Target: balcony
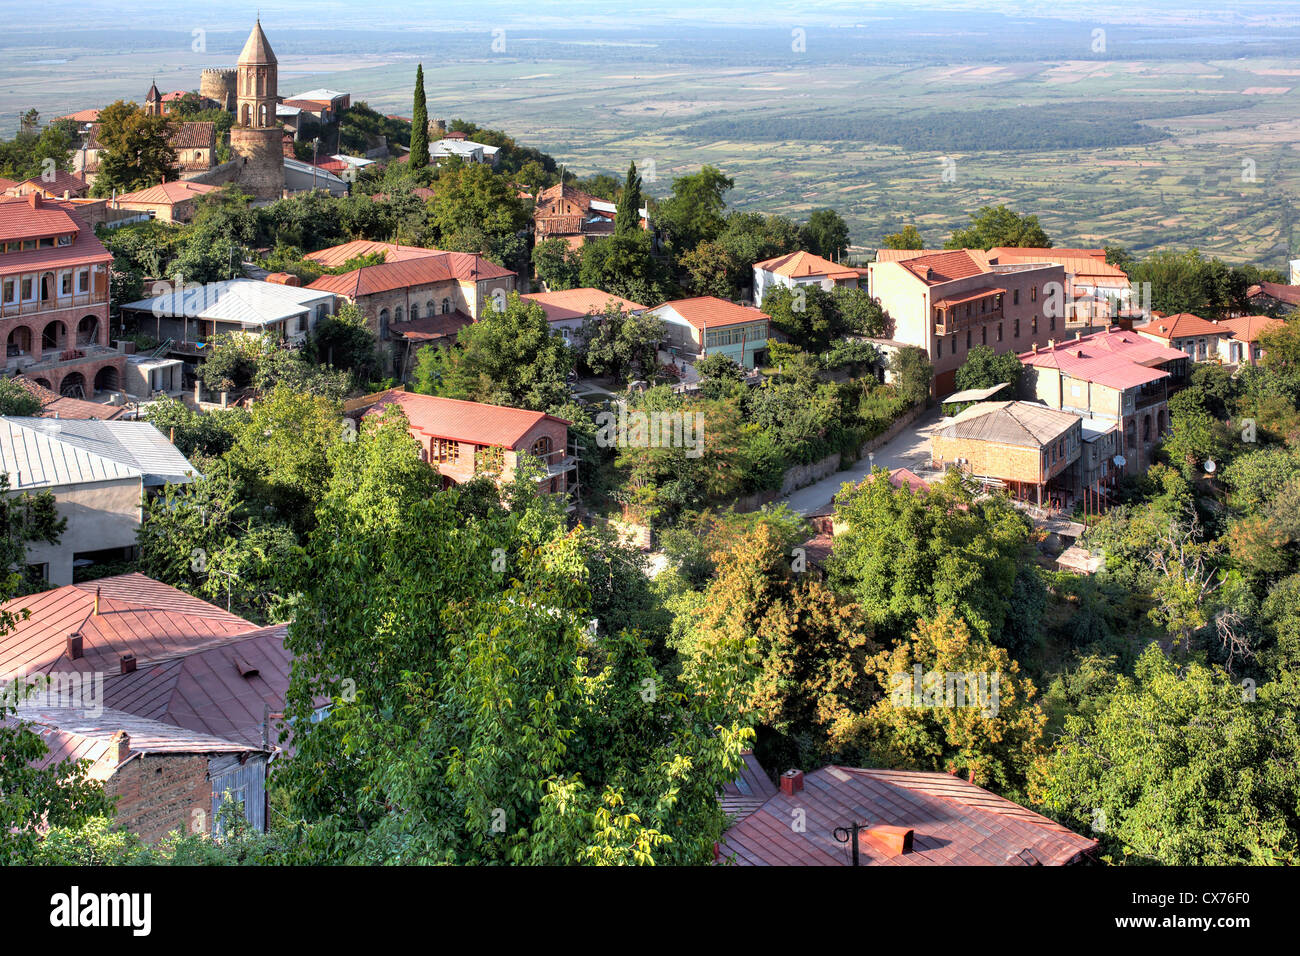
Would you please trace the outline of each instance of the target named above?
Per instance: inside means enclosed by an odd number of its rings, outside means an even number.
[[[79,307],[107,305],[109,300],[106,293],[85,292],[73,295],[69,295],[35,301],[0,303],[0,319],[32,315]]]
[[[10,359],[7,365],[12,366],[24,359],[29,360],[21,366],[25,370],[36,371],[62,368],[121,354],[117,349],[96,345],[80,345],[75,348],[54,349],[46,350],[39,361],[32,361],[29,356]]]
[[[1004,320],[1004,312],[1002,308],[999,308],[966,316],[957,316],[944,313],[944,318],[935,321],[935,334],[941,336],[953,334],[965,328],[977,328],[985,323]]]

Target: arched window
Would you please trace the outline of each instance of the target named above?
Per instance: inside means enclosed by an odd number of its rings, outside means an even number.
[[[263,103],[259,108],[259,125],[263,127],[268,126],[268,113],[267,106]]]
[[[433,316],[437,314],[436,304],[434,300],[429,300],[426,304],[426,315]]]
[[[1149,442],[1151,439],[1151,418],[1149,414],[1144,416],[1143,421],[1143,429],[1142,433],[1144,442]]]
[[[395,309],[394,317],[394,321],[399,323],[403,322],[404,318],[403,307],[398,305]]]
[[[251,112],[248,104],[243,104],[241,108],[241,125],[246,127],[250,125]]]
[[[532,444],[531,453],[537,456],[542,457],[550,454],[552,450],[552,439],[548,436],[541,436]]]
[[[410,308],[410,321],[416,321],[419,317],[419,307],[418,303],[413,303]]]
[[[451,311],[451,302],[450,298],[444,298],[442,301],[442,311],[445,315]]]
[[[387,341],[389,337],[388,327],[389,323],[389,311],[386,309],[382,309],[379,314],[379,337],[381,341]]]

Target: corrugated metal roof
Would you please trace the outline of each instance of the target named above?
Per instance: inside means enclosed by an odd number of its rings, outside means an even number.
[[[852,822],[908,828],[914,832],[912,852],[894,855],[863,833],[860,843],[861,865],[1022,865],[1028,861],[1057,866],[1077,861],[1097,848],[1097,842],[973,784],[945,773],[894,771],[829,766],[805,775],[805,788],[791,796],[779,792],[725,833],[721,854],[741,865],[851,865],[849,845],[836,842],[831,832]],[[805,829],[796,832],[790,825],[793,810],[804,810]]]
[[[989,441],[1010,445],[1039,448],[1049,444],[1067,432],[1080,420],[1079,416],[1030,402],[1010,401],[978,403],[963,411],[938,433],[943,437]]]
[[[143,477],[143,472],[138,468],[67,442],[39,427],[43,424],[58,421],[51,419],[0,417],[0,466],[7,472],[10,490],[24,490],[66,485],[75,485]]]
[[[378,413],[389,404],[399,404],[407,418],[410,428],[431,437],[508,448],[513,448],[531,429],[544,420],[560,422],[567,426],[570,422],[536,411],[451,399],[395,390],[374,395],[370,407]]]
[[[247,327],[260,327],[308,312],[317,304],[329,299],[329,294],[318,289],[290,286],[243,278],[208,283],[199,287],[183,287],[161,295],[128,303],[121,308],[148,312],[165,317],[186,317],[238,323]]]
[[[941,400],[941,404],[953,404],[967,402],[978,402],[986,399],[1008,387],[1008,383],[1002,383],[986,388],[965,390],[954,393]]]
[[[14,463],[10,470],[19,469],[24,486],[33,487],[94,481],[139,475],[145,487],[184,482],[200,476],[195,467],[149,422],[4,417],[11,435],[24,434],[21,442],[14,440]],[[28,455],[28,468],[23,468],[19,448],[39,452],[34,459]],[[4,455],[7,467],[9,446],[5,439],[5,432],[0,431],[0,455]],[[117,464],[117,469],[108,468],[102,460]]]

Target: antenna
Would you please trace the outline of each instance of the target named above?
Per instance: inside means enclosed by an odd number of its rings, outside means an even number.
[[[868,824],[862,824],[854,821],[847,827],[837,827],[832,831],[832,835],[837,842],[846,843],[851,840],[852,846],[852,865],[856,867],[860,866],[859,857],[859,832],[868,828]]]

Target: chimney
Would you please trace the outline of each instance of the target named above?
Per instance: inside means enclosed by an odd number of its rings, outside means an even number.
[[[115,766],[121,766],[128,758],[130,754],[130,738],[126,731],[120,729],[111,737],[109,754],[114,757]]]
[[[93,610],[93,615],[98,617],[100,608],[100,587],[96,586]]]
[[[40,209],[42,206],[42,198],[39,192],[33,191],[28,195],[29,203],[32,209]]]
[[[1035,353],[1039,352],[1038,351],[1038,345],[1036,342],[1032,344],[1032,351]]]
[[[70,192],[66,188],[63,192],[62,198],[66,201],[70,199]]]
[[[1046,346],[1050,349],[1055,348],[1056,342],[1054,338],[1048,340],[1048,345]]]
[[[81,632],[72,632],[68,634],[66,642],[66,650],[68,657],[72,660],[80,660],[83,656],[83,638]]]
[[[1082,336],[1081,330],[1077,330],[1075,333],[1075,337],[1076,341],[1081,340]]]
[[[797,769],[789,769],[781,776],[780,783],[781,792],[791,797],[804,789],[804,775],[802,771]]]
[[[121,656],[120,661],[120,674],[128,674],[136,671],[137,665],[135,654],[127,653]]]
[[[884,825],[878,825],[866,829],[866,836],[891,856],[897,856],[912,852],[914,832],[912,828]]]

